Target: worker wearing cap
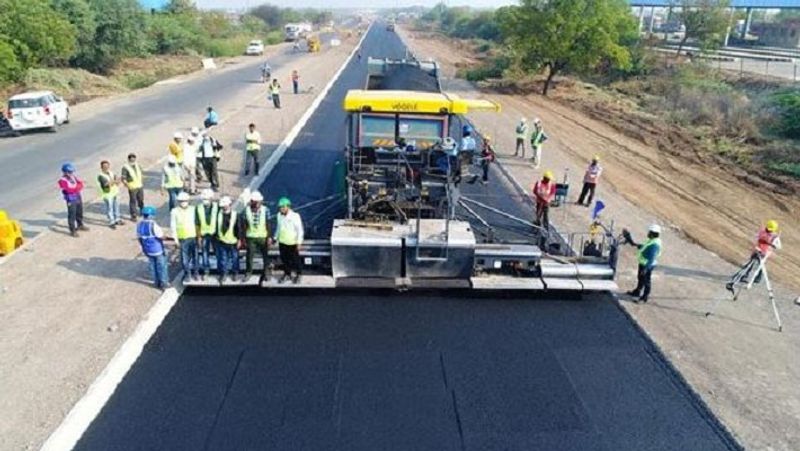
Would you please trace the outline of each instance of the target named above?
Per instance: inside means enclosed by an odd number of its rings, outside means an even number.
[[[184,183],[183,175],[184,171],[182,167],[178,164],[174,155],[169,155],[166,163],[162,170],[162,176],[161,193],[167,192],[169,199],[168,203],[170,211],[176,207],[177,203],[177,196],[183,191]]]
[[[175,157],[177,164],[182,165],[183,163],[183,134],[180,132],[174,132],[173,138],[168,147],[169,154]]]
[[[542,145],[548,138],[544,131],[542,123],[539,118],[534,118],[534,129],[531,135],[530,142],[533,154],[532,159],[535,168],[538,168],[541,163],[541,159]]]
[[[164,233],[160,226],[155,222],[156,211],[154,207],[146,206],[141,211],[143,218],[137,225],[136,231],[138,240],[141,246],[143,253],[148,259],[156,288],[164,290],[170,287],[168,276],[168,267],[165,249],[163,241],[164,237]]]
[[[123,165],[121,172],[121,178],[123,183],[128,190],[129,196],[129,211],[132,221],[136,221],[144,206],[143,175],[142,167],[138,164],[136,154],[130,153],[127,159],[127,163]]]
[[[85,231],[90,230],[83,224],[83,215],[82,192],[85,183],[75,174],[76,170],[72,163],[66,163],[61,166],[62,175],[58,182],[58,186],[61,191],[67,207],[68,226],[72,237],[78,237],[78,230]]]
[[[284,275],[279,279],[278,283],[282,283],[290,279],[296,284],[300,280],[302,264],[299,253],[303,242],[304,234],[303,224],[300,215],[291,209],[291,202],[287,197],[281,197],[278,202],[279,212],[277,216],[277,226],[275,231],[274,238],[278,243],[281,262],[283,263]],[[295,275],[293,279],[291,275],[293,271]]]
[[[535,202],[536,212],[535,224],[543,228],[546,232],[549,231],[549,206],[555,197],[556,191],[556,185],[552,171],[548,170],[543,173],[543,177],[532,186],[532,191]]]
[[[634,297],[634,302],[647,302],[651,289],[651,281],[652,273],[657,264],[657,261],[662,251],[662,244],[660,236],[661,232],[661,228],[658,224],[654,224],[649,227],[646,241],[641,244],[637,244],[632,241],[630,243],[638,248],[637,253],[638,266],[637,275],[637,285],[635,289],[627,292],[627,294]]]
[[[225,196],[220,199],[217,221],[218,256],[220,267],[220,283],[224,282],[229,275],[232,281],[236,281],[236,274],[238,270],[238,255],[239,231],[237,227],[237,215],[232,209],[232,201],[230,197]]]
[[[190,207],[190,195],[184,191],[177,195],[178,206],[170,211],[170,227],[172,236],[178,244],[180,251],[180,260],[182,268],[184,272],[184,278],[188,277],[194,280],[199,279],[197,260],[197,240],[198,236],[195,218],[195,209]]]
[[[525,159],[525,142],[528,135],[528,125],[527,120],[524,116],[520,121],[516,128],[516,147],[514,156],[520,156],[520,149],[521,151],[521,157]]]
[[[208,129],[214,126],[218,125],[219,121],[218,114],[211,106],[207,107],[207,112],[206,116],[204,120],[204,128]]]
[[[600,158],[599,155],[595,155],[584,174],[583,187],[577,203],[580,205],[590,206],[595,194],[596,185],[602,172],[602,168],[599,163]],[[588,193],[588,199],[584,205],[584,200],[586,197]]]
[[[768,259],[774,251],[781,249],[781,245],[778,222],[775,220],[768,220],[763,228],[757,234],[750,258],[734,275],[726,285],[726,287],[729,291],[733,292],[734,285],[733,281],[737,279],[742,280],[749,280],[750,269],[754,267],[758,268],[763,260]],[[754,279],[754,282],[760,282],[763,272],[759,270]]]
[[[261,138],[260,134],[256,129],[255,124],[250,123],[244,137],[246,154],[245,161],[244,175],[248,177],[250,170],[251,162],[254,168],[254,175],[258,176],[259,170],[259,153],[261,149]]]
[[[100,164],[101,171],[97,175],[96,180],[99,192],[105,206],[109,225],[110,228],[115,229],[117,225],[123,224],[121,217],[118,197],[120,180],[111,170],[109,161],[103,160]]]
[[[196,207],[195,224],[198,230],[199,242],[199,247],[198,251],[202,273],[201,274],[201,279],[210,274],[210,255],[213,248],[215,255],[219,255],[216,237],[216,230],[219,208],[217,204],[213,202],[214,198],[214,192],[209,189],[204,189],[201,194],[201,202]]]
[[[196,174],[197,168],[197,156],[199,144],[197,135],[189,134],[183,147],[183,160],[184,174],[188,187],[188,192],[191,194],[197,194],[197,188],[196,184],[197,180]]]
[[[268,208],[263,203],[263,195],[257,191],[250,195],[249,203],[240,216],[239,221],[243,229],[241,235],[245,236],[246,250],[246,268],[245,266],[246,277],[251,276],[253,269],[253,258],[257,251],[261,255],[263,263],[262,276],[262,280],[267,280],[269,265],[268,250],[270,213]]]

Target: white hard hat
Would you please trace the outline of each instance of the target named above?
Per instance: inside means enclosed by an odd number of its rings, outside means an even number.
[[[253,201],[258,202],[262,202],[263,200],[263,195],[258,191],[255,192],[250,195],[250,200]]]
[[[200,132],[198,127],[192,127],[191,132],[192,135],[199,135]]]
[[[657,224],[653,224],[649,227],[648,231],[654,233],[661,234],[661,226]]]
[[[521,118],[521,122],[525,123],[527,122],[527,118],[523,117]]]
[[[193,135],[191,135],[187,137],[187,142],[195,142],[195,136]]]
[[[537,123],[541,123],[541,119],[537,117],[537,118],[534,119],[534,122]]]
[[[214,195],[214,191],[210,189],[203,189],[201,193],[201,198],[205,200],[208,200],[213,199]]]
[[[175,132],[173,136],[176,139],[183,139],[183,134],[180,132]]]
[[[190,196],[187,192],[183,191],[178,194],[177,199],[180,202],[188,201],[190,200]]]
[[[167,156],[167,162],[170,164],[177,164],[177,160],[175,156],[171,154]]]
[[[454,139],[452,137],[449,137],[445,138],[443,145],[444,148],[451,149],[455,147],[456,147],[456,143]]]
[[[225,196],[221,198],[219,202],[220,207],[227,207],[231,206],[232,202],[230,197],[226,196]]]

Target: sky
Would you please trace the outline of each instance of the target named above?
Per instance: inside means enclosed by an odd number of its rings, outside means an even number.
[[[438,0],[196,0],[196,4],[202,8],[235,8],[252,7],[264,3],[270,3],[277,6],[288,7],[344,8],[361,8],[400,7],[420,5],[433,6],[438,3]],[[510,0],[446,0],[445,3],[451,6],[496,7],[514,3]]]

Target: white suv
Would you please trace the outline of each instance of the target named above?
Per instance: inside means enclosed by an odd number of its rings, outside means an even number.
[[[260,40],[252,40],[248,45],[246,51],[246,55],[263,55],[264,51],[264,43]]]
[[[69,106],[65,100],[50,91],[38,91],[21,94],[11,97],[8,104],[8,119],[12,128],[17,131],[44,128],[55,131],[59,125],[69,122]]]

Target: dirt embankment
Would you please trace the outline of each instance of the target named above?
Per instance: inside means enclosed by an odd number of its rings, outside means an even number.
[[[480,85],[484,93],[530,117],[541,117],[549,135],[559,138],[561,150],[579,160],[587,161],[596,153],[603,155],[604,179],[630,201],[644,208],[681,231],[690,239],[733,263],[738,263],[747,257],[755,233],[767,218],[775,218],[781,223],[784,250],[778,253],[771,268],[772,272],[780,281],[800,290],[800,254],[791,251],[800,247],[800,201],[795,186],[776,184],[769,180],[752,175],[719,157],[700,151],[696,137],[657,118],[631,113],[624,100],[612,95],[580,95],[587,90],[578,82],[563,77],[549,98],[527,92],[515,92],[501,86]],[[475,64],[466,47],[455,45],[447,39],[419,38],[412,34],[420,56],[436,59],[442,65],[445,77],[453,77],[458,68]],[[509,133],[513,133],[514,124],[509,124]]]

